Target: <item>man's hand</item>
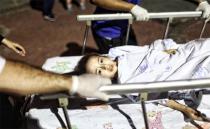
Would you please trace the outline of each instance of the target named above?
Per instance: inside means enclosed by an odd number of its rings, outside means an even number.
[[[107,101],[109,100],[109,96],[106,94],[99,91],[99,88],[104,85],[111,84],[111,80],[107,78],[102,77],[98,75],[90,74],[82,74],[84,75],[77,76],[73,76],[72,79],[72,87],[70,93],[77,93],[82,96],[85,97],[93,97],[98,98],[102,100]]]
[[[149,19],[149,15],[147,10],[137,5],[135,5],[131,10],[130,12],[132,13],[137,21],[148,21]]]
[[[210,6],[208,2],[206,1],[204,1],[200,3],[197,8],[196,11],[203,11],[202,17],[205,18],[206,18],[210,17]]]

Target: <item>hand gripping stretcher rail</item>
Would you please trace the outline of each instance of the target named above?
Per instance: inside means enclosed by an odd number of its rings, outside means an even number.
[[[147,94],[153,92],[157,91],[161,92],[175,90],[195,89],[199,88],[200,89],[210,88],[210,79],[203,79],[199,80],[185,80],[179,81],[157,82],[150,83],[130,84],[118,84],[114,85],[104,86],[100,88],[100,91],[113,95],[114,94],[120,95],[125,94],[135,93],[139,93],[141,94],[140,99],[142,107],[144,121],[146,129],[149,129],[145,104],[145,101],[147,101]],[[134,20],[133,16],[130,14],[125,14],[121,13],[123,14],[111,14],[89,15],[78,15],[77,18],[78,21],[84,21],[86,22],[86,26],[83,43],[82,52],[80,53],[84,54],[88,35],[90,26],[91,26],[91,22],[95,20],[121,20],[126,19],[130,22],[129,23],[127,30],[126,39],[125,44],[127,44],[129,35],[130,27]],[[169,28],[170,24],[174,18],[184,18],[201,17],[202,13],[203,12],[197,11],[195,12],[177,12],[155,13],[150,13],[149,16],[150,19],[157,19],[164,18],[168,19],[168,21],[165,32],[163,38],[167,38]],[[64,94],[56,94],[54,95],[45,95],[41,96],[41,100],[46,100],[58,98],[60,106],[62,107],[64,114],[67,126],[65,127],[68,129],[72,129],[70,121],[68,116],[67,113],[68,100],[69,96]],[[204,32],[207,23],[210,19],[210,18],[209,18],[205,20],[200,34],[200,38],[201,38]]]

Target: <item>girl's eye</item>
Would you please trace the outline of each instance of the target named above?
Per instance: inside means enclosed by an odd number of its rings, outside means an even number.
[[[101,75],[101,70],[98,70],[97,73],[99,75]]]
[[[103,63],[103,59],[101,58],[100,57],[99,63],[102,64]]]

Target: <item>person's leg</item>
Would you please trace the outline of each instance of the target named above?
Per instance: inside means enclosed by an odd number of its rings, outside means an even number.
[[[71,5],[72,4],[72,0],[66,0],[67,5]]]
[[[72,0],[66,0],[67,10],[68,11],[72,11]]]
[[[99,51],[101,54],[105,54],[108,53],[108,52],[110,48],[120,46],[125,45],[125,37],[123,38],[117,38],[110,40],[106,39],[102,37],[98,36],[94,30],[94,28],[92,28],[92,31],[93,37],[99,49]],[[138,45],[133,29],[131,29],[129,35],[129,37],[127,45]]]
[[[44,0],[43,3],[43,11],[44,19],[47,20],[51,21],[55,21],[54,14],[53,15],[52,11],[54,4],[54,0]]]
[[[86,8],[85,4],[86,0],[80,0],[80,6],[81,10],[85,10]]]
[[[92,29],[92,34],[97,46],[99,49],[99,53],[102,54],[107,54],[110,48],[111,48],[108,42],[105,41],[108,41],[103,38],[98,36],[95,32],[93,28]]]

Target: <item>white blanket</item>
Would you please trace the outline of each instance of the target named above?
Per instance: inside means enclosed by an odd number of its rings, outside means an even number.
[[[137,46],[124,46],[113,48],[109,51],[109,56],[113,58],[118,58],[118,75],[119,83],[149,82],[157,81],[174,80],[191,79],[200,78],[206,78],[210,77],[210,39],[204,39],[194,40],[185,44],[176,44],[172,39],[168,39],[164,40],[157,40],[149,46],[145,46],[141,47]],[[177,49],[177,52],[174,54],[168,54],[164,52],[164,48],[169,49]]]
[[[125,115],[117,110],[111,107],[106,105],[100,106],[96,106],[88,107],[88,110],[68,110],[68,112],[73,129],[145,129],[142,110],[140,104],[127,104],[123,105],[119,105],[120,109],[131,118],[131,122],[129,122]],[[149,124],[150,129],[197,129],[189,123],[184,121],[184,118],[181,112],[173,110],[169,108],[158,105],[155,105],[151,103],[147,103],[146,105]],[[32,109],[29,111],[29,115],[31,118],[38,119],[38,123],[41,129],[56,129],[62,126],[61,125],[58,120],[52,112],[48,109]],[[210,102],[209,104],[210,95],[203,97],[202,101],[198,109],[203,113],[210,117]],[[197,122],[205,129],[210,129],[210,123],[202,122]],[[59,109],[59,113],[64,121],[64,116],[62,111],[63,110]],[[133,126],[129,123],[133,123],[134,128],[131,127]]]

